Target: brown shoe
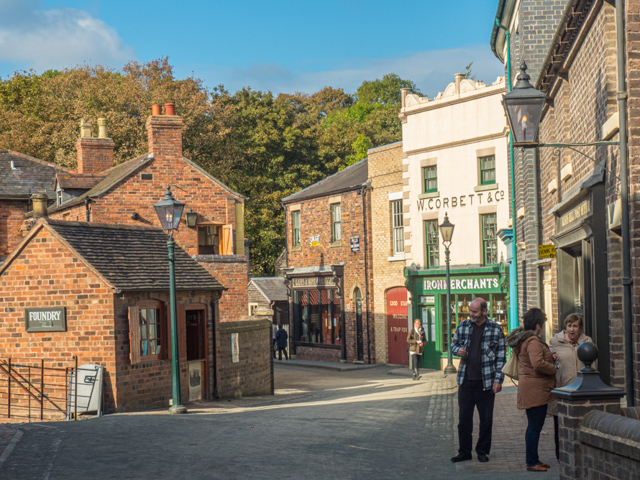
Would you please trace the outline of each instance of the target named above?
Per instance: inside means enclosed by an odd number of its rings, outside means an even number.
[[[532,466],[527,466],[527,471],[540,472],[546,472],[547,470],[548,469],[544,467],[539,464]]]
[[[550,465],[542,462],[540,461],[539,460],[538,465],[544,468],[549,469],[550,467]]]

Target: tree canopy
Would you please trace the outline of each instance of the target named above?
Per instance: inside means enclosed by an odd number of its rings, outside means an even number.
[[[245,231],[251,242],[252,275],[274,275],[274,261],[284,247],[284,215],[280,200],[365,157],[369,148],[401,140],[400,105],[400,87],[419,93],[414,84],[391,73],[378,80],[363,82],[354,95],[329,86],[312,94],[299,93],[277,95],[245,88],[232,95],[221,86],[209,89],[197,78],[176,79],[167,58],[160,58],[144,64],[130,62],[120,72],[101,66],[84,66],[37,75],[33,72],[17,72],[11,77],[0,81],[0,148],[10,149],[72,168],[76,167],[77,158],[75,144],[79,136],[79,119],[103,116],[109,120],[109,136],[115,141],[114,160],[117,164],[148,151],[145,122],[152,104],[175,101],[177,114],[184,119],[183,153],[233,189],[247,196]]]

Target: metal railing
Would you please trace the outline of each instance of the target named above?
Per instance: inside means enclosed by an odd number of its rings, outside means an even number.
[[[77,391],[78,359],[74,356],[72,361],[73,365],[69,367],[68,362],[56,360],[14,358],[0,359],[0,418],[12,419],[16,421],[51,420],[63,420],[70,417],[68,407],[71,394],[77,398]],[[69,392],[69,386],[72,382],[75,387],[76,392]],[[77,410],[72,417],[77,418]]]

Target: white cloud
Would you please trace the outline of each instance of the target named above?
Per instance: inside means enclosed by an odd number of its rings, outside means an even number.
[[[59,69],[76,66],[83,63],[121,66],[129,60],[136,59],[134,47],[124,45],[116,30],[84,11],[69,8],[42,10],[38,0],[2,0],[0,7],[0,61],[17,63],[40,72],[50,69]]]
[[[499,76],[504,76],[503,64],[493,55],[488,44],[469,46],[462,48],[418,52],[396,58],[367,58],[339,60],[332,69],[315,72],[309,71],[297,71],[290,67],[274,64],[254,64],[247,68],[229,66],[211,69],[211,65],[199,65],[198,69],[206,83],[211,86],[221,83],[232,92],[245,86],[249,86],[255,90],[269,90],[275,93],[316,92],[327,86],[342,88],[347,92],[353,93],[364,80],[374,80],[388,73],[394,73],[405,79],[413,81],[425,96],[434,97],[450,83],[454,81],[454,74],[463,72],[466,66],[473,61],[472,72],[476,78],[490,85]],[[307,64],[313,69],[313,61]]]

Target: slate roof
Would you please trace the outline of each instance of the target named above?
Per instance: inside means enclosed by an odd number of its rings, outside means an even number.
[[[82,174],[63,172],[58,172],[55,179],[58,186],[63,189],[89,190],[99,183],[104,177],[104,175]]]
[[[268,301],[288,301],[287,289],[284,283],[284,277],[255,277],[250,280]]]
[[[124,291],[169,291],[169,268],[167,244],[167,236],[161,229],[152,227],[119,225],[83,222],[70,222],[43,218],[31,231],[36,231],[39,225],[47,229],[99,274],[106,282],[116,289]],[[208,271],[176,244],[174,252],[175,262],[176,290],[227,290]],[[0,269],[0,273],[11,264],[12,254]],[[22,249],[18,248],[15,253]]]
[[[55,198],[54,189],[54,181],[56,172],[70,172],[67,168],[16,152],[5,150],[0,150],[0,199],[28,199],[33,193],[44,193],[51,199]]]
[[[300,191],[282,199],[282,203],[287,204],[292,202],[330,195],[357,189],[367,182],[368,178],[368,159],[366,158]]]

